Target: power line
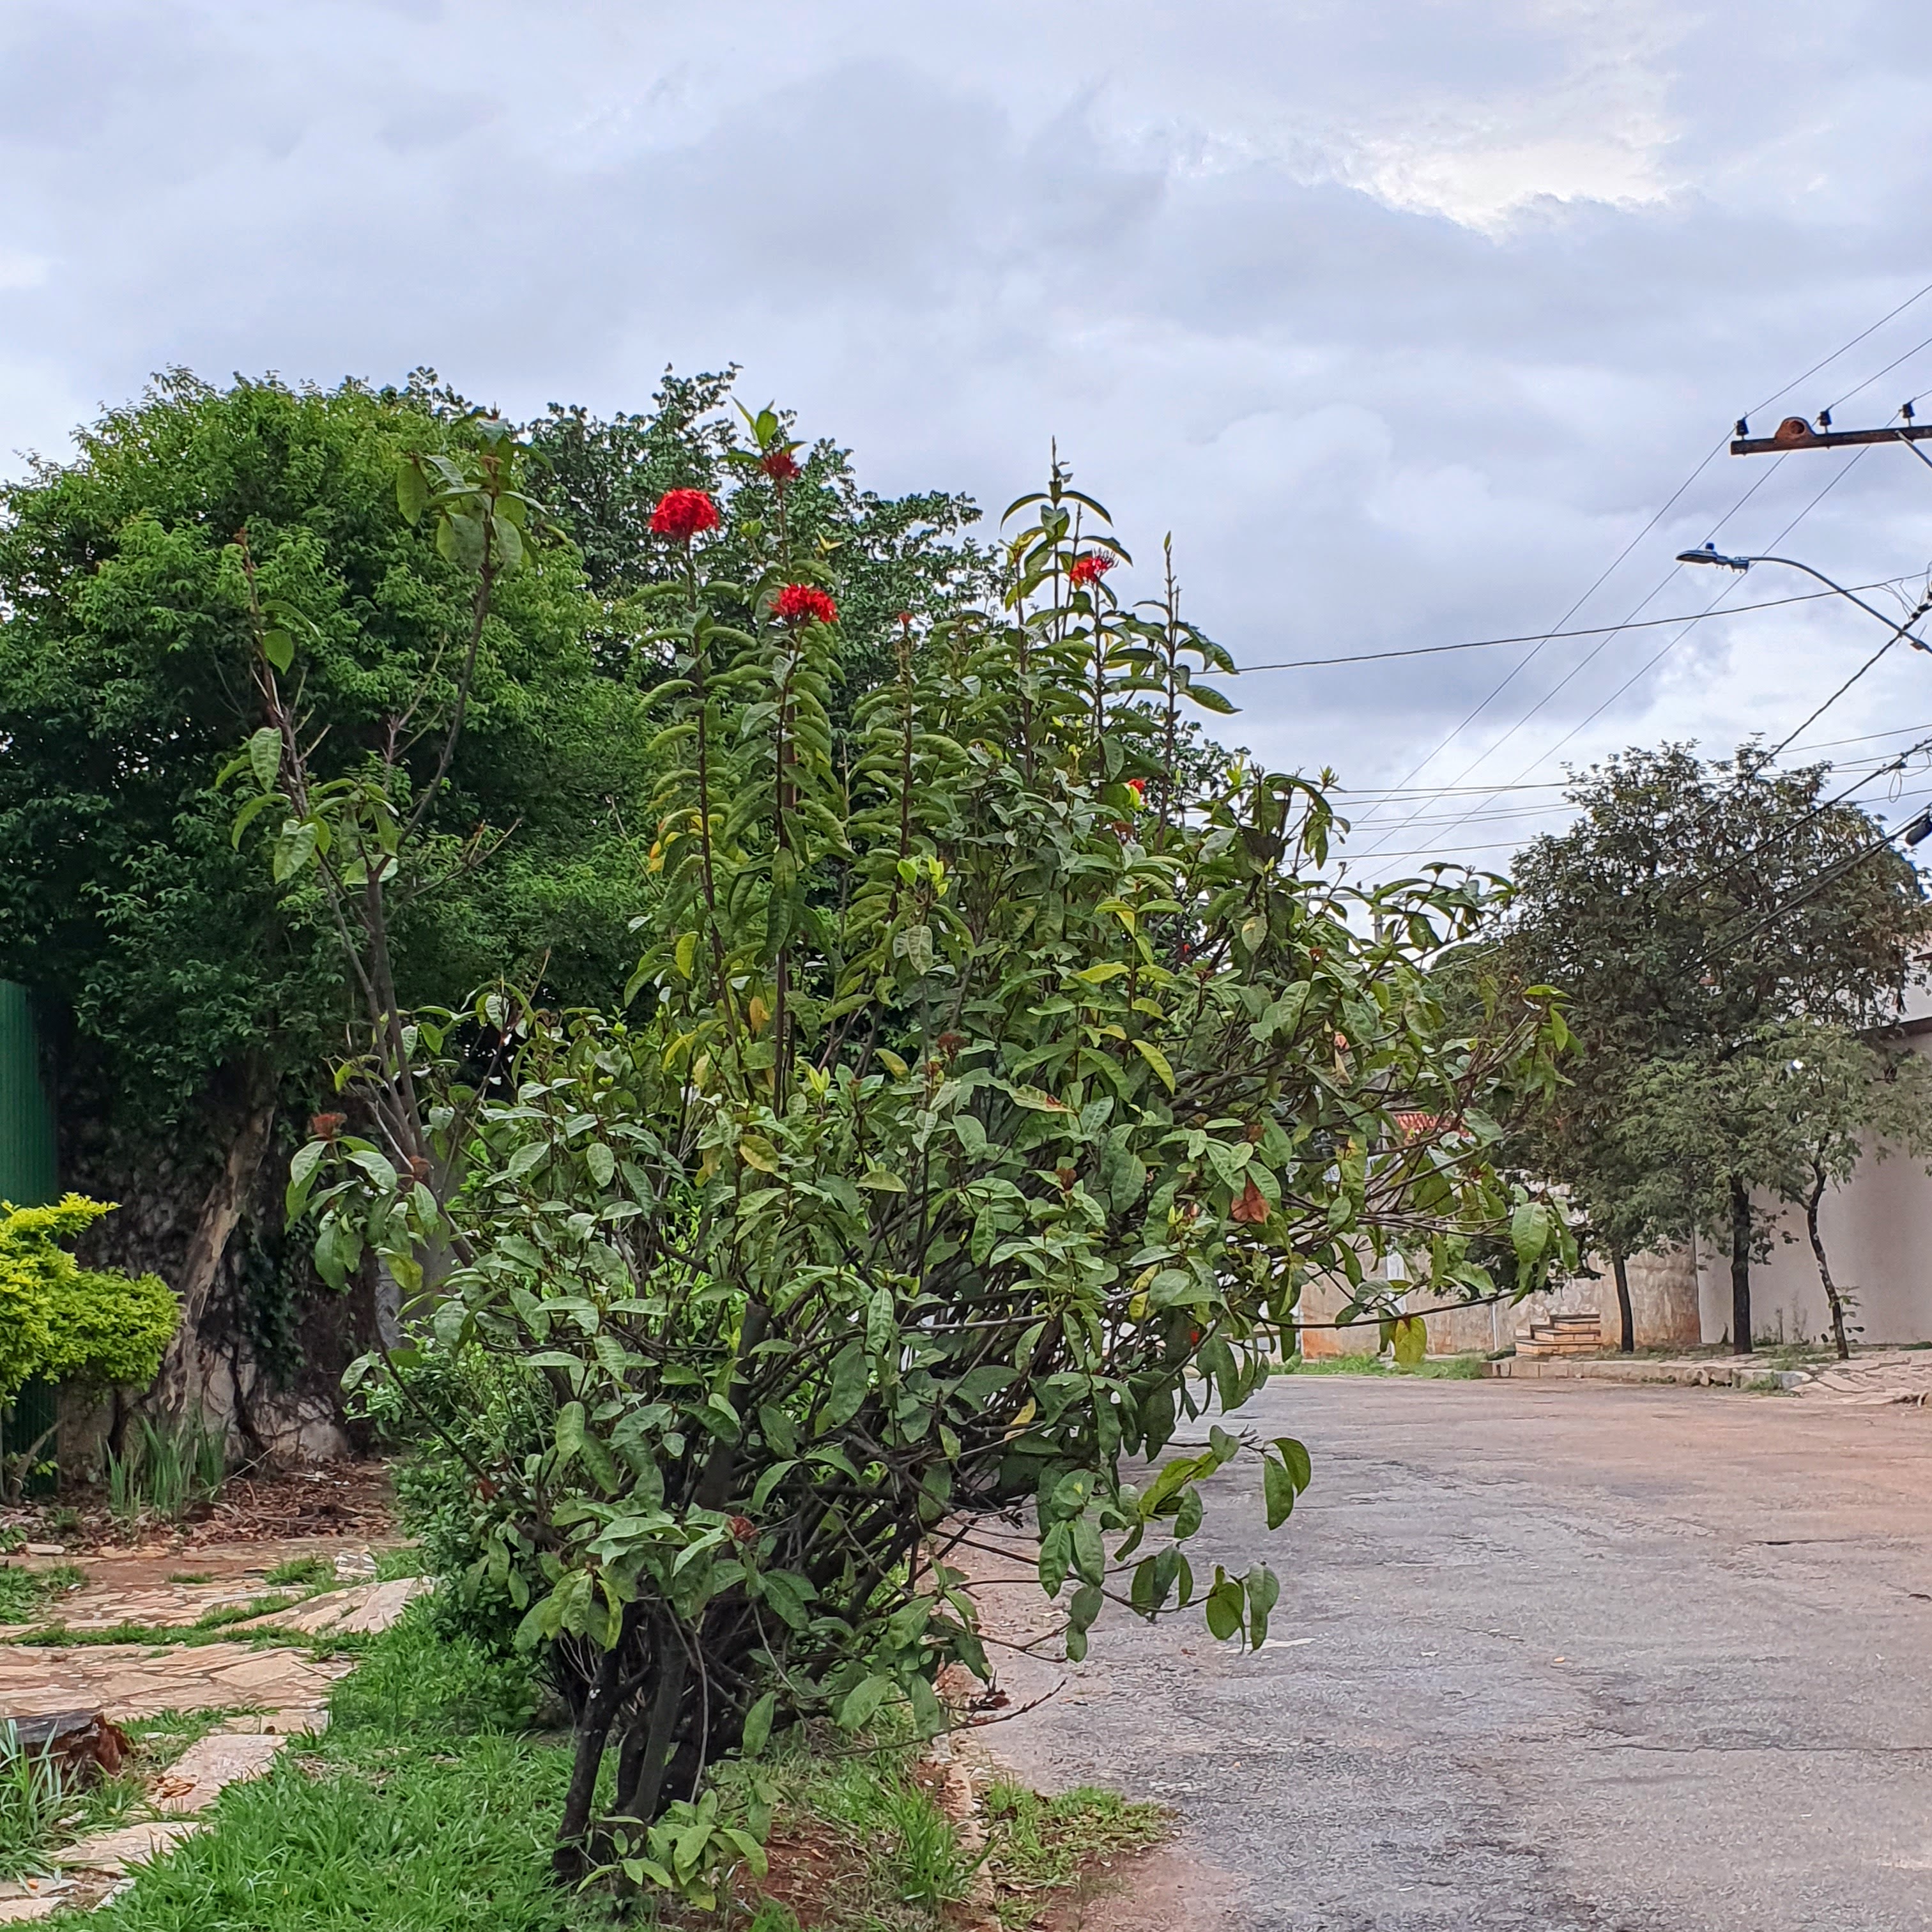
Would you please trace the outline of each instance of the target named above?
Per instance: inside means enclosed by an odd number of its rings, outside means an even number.
[[[1932,337],[1928,337],[1911,350],[1908,350],[1842,396],[1835,399],[1827,406],[1827,412],[1835,411],[1846,401],[1871,386],[1893,370],[1932,345]]]
[[[1235,673],[1196,673],[1196,676],[1249,675],[1256,673],[1360,663],[1564,639],[1613,634],[1629,628],[1665,627],[1676,623],[1700,622],[1712,613],[1707,611],[1646,620],[1628,620],[1619,624],[1408,647],[1238,666]],[[1732,607],[1726,616],[1830,598],[1837,593],[1823,590]],[[1906,579],[1895,577],[1852,587],[1860,591],[1892,588]]]
[[[1545,634],[1488,694],[1404,777],[1402,784],[1406,786],[1496,700],[1521,671],[1533,661],[1550,638],[1568,623],[1660,521],[1727,444],[1720,440],[1706,457],[1558,621],[1550,633]],[[1390,827],[1390,836],[1402,827]]]
[[[1670,568],[1646,596],[1633,607],[1623,623],[1616,626],[1564,676],[1504,733],[1503,737],[1480,752],[1457,774],[1455,782],[1460,784],[1520,730],[1605,649],[1612,640],[1624,629],[1630,628],[1642,609],[1664,590],[1683,566],[1673,561]],[[1775,474],[1784,459],[1781,458],[1756,478],[1712,530],[1712,536],[1742,510],[1760,488]],[[1542,648],[1540,644],[1527,655],[1508,676],[1503,680],[1470,717],[1473,718],[1505,688],[1517,672],[1526,668]],[[1702,614],[1709,615],[1736,586],[1735,583],[1726,586],[1712,602]],[[1384,835],[1384,838],[1396,836],[1410,822],[1405,820],[1392,827]],[[1372,847],[1362,856],[1365,857],[1375,856],[1377,848]],[[1457,734],[1453,732],[1450,735],[1451,740]],[[1444,740],[1444,746],[1450,740]]]
[[[1661,648],[1553,745],[1516,775],[1520,780],[1570,742],[1650,670],[1681,641],[1688,626],[1666,641]],[[1862,458],[1866,452],[1862,448],[1852,455],[1772,541],[1774,545],[1781,544]],[[1742,579],[1735,579],[1713,600],[1712,610]]]
[[[1559,780],[1520,782],[1493,786],[1419,788],[1402,792],[1380,788],[1338,786],[1330,788],[1328,796],[1339,800],[1360,802],[1387,802],[1405,803],[1467,796],[1484,800],[1507,793],[1568,790],[1576,781],[1572,777]],[[1920,724],[1824,741],[1808,749],[1820,752],[1925,732],[1928,727]]]
[[[1568,623],[1570,620],[1588,598],[1614,572],[1657,525],[1678,500],[1708,466],[1717,452],[1714,449],[1703,458],[1690,474],[1645,526],[1625,546],[1612,562],[1564,616],[1558,622],[1558,629]],[[1754,410],[1746,413],[1753,413],[1766,408],[1822,369],[1826,367],[1899,315],[1921,300],[1927,295],[1932,292],[1932,282],[1928,282],[1873,324],[1860,332],[1820,362],[1814,364],[1792,382],[1754,406]],[[1458,736],[1498,698],[1520,673],[1533,661],[1549,640],[1549,638],[1546,634],[1544,638],[1538,641],[1523,658],[1491,691],[1472,711],[1469,713],[1412,770],[1402,782],[1405,788]],[[1726,522],[1740,510],[1754,494],[1758,485],[1754,484],[1726,516],[1724,520]],[[1636,680],[1634,678],[1625,682],[1606,704],[1612,701],[1624,691],[1628,689]],[[1632,610],[1631,616],[1633,620],[1650,598],[1647,596]],[[1783,460],[1780,457],[1778,463],[1773,464],[1771,469],[1760,481],[1767,480],[1769,475],[1774,473]],[[1552,749],[1560,748],[1562,743],[1566,743],[1576,734],[1574,730],[1558,742],[1559,746]],[[1600,706],[1585,722],[1592,722],[1606,706]],[[1540,704],[1526,715],[1525,719],[1519,721],[1519,724],[1527,721],[1528,716],[1534,715],[1534,711],[1541,708]],[[1651,662],[1652,664],[1658,661],[1664,653],[1660,651]],[[1390,835],[1402,828],[1400,824],[1390,829]],[[1897,362],[1907,358],[1902,357],[1895,360],[1888,368],[1897,366]],[[1546,694],[1545,703],[1549,697],[1556,694],[1554,691]],[[1514,727],[1510,734],[1505,734],[1505,741],[1508,736],[1514,735]],[[1670,644],[1665,646],[1666,652],[1671,647]],[[1673,645],[1678,639],[1673,638],[1671,642]],[[1721,442],[1718,447],[1720,448],[1725,446]],[[1593,658],[1597,653],[1594,652],[1589,655]],[[1569,680],[1567,677],[1562,682],[1567,683]],[[1374,856],[1372,852],[1364,856]],[[1658,593],[1654,591],[1650,594],[1653,596]],[[1875,376],[1870,380],[1876,380],[1878,377]],[[1628,628],[1629,620],[1625,626],[1618,628]],[[1559,689],[1563,687],[1560,685],[1556,688]],[[1721,522],[1717,527],[1723,527]],[[1479,758],[1476,762],[1479,764],[1482,761]],[[1908,356],[1916,352],[1907,352]],[[1492,751],[1496,748],[1492,746],[1490,748]],[[1598,646],[1599,651],[1604,646]],[[1881,375],[1886,371],[1880,370]],[[1473,765],[1468,769],[1474,769]]]
[[[1893,320],[1932,292],[1932,282],[1929,282],[1892,310],[1778,391],[1753,406],[1746,416],[1760,413],[1774,404]]]

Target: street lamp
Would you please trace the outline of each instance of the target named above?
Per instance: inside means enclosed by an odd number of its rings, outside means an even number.
[[[1734,555],[1717,552],[1714,543],[1708,542],[1703,548],[1688,549],[1676,554],[1679,563],[1719,566],[1742,574],[1756,563],[1777,564],[1799,570],[1861,608],[1919,651],[1932,650],[1932,646],[1910,633],[1910,627],[1932,608],[1932,590],[1928,592],[1902,621],[1895,620],[1865,601],[1852,591],[1808,565],[1798,560],[1771,555]]]

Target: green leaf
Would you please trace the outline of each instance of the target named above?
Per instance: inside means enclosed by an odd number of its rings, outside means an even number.
[[[760,1756],[768,1743],[776,1708],[777,1692],[766,1691],[754,1703],[745,1720],[741,1741],[742,1755],[750,1759]]]
[[[1406,1369],[1413,1369],[1420,1365],[1425,1357],[1427,1342],[1426,1322],[1421,1316],[1409,1316],[1400,1318],[1394,1323],[1393,1351],[1396,1365]]]
[[[855,1732],[872,1718],[893,1688],[893,1680],[888,1676],[874,1674],[863,1679],[846,1696],[836,1714],[836,1721],[842,1729]]]
[[[1269,1615],[1280,1595],[1280,1582],[1265,1564],[1252,1565],[1243,1580],[1247,1600],[1250,1646],[1258,1652],[1266,1638]]]
[[[1175,1078],[1171,1064],[1162,1050],[1143,1040],[1136,1036],[1132,1043],[1169,1093],[1175,1091]]]
[[[818,1417],[820,1429],[827,1432],[841,1429],[856,1416],[866,1400],[868,1386],[868,1362],[863,1342],[856,1340],[848,1343],[833,1360],[830,1390]]]
[[[554,1429],[554,1443],[561,1460],[566,1467],[580,1454],[583,1448],[586,1424],[586,1411],[584,1403],[574,1401],[566,1405],[558,1414]]]
[[[1312,1459],[1306,1446],[1298,1439],[1283,1437],[1274,1439],[1272,1445],[1279,1454],[1298,1494],[1306,1489],[1312,1480]]]
[[[265,725],[250,735],[247,751],[249,766],[260,788],[266,791],[274,788],[280,775],[283,742],[279,732],[275,727]]]
[[[1510,1218],[1510,1232],[1512,1249],[1520,1267],[1531,1268],[1540,1259],[1549,1240],[1551,1216],[1542,1203],[1525,1202],[1516,1207]]]
[[[1286,1468],[1274,1456],[1264,1456],[1264,1486],[1267,1526],[1270,1531],[1278,1528],[1291,1516],[1297,1492],[1292,1478]]]
[[[860,1178],[856,1185],[878,1191],[904,1194],[908,1191],[904,1180],[881,1167],[874,1166],[867,1169]]]
[[[286,674],[293,662],[294,646],[291,635],[286,629],[278,627],[265,630],[261,640],[262,654],[277,672]]]
[[[586,1166],[594,1182],[600,1188],[608,1188],[615,1174],[616,1157],[610,1147],[601,1142],[593,1142],[586,1148],[585,1155]]]
[[[1214,1582],[1206,1597],[1204,1615],[1211,1634],[1218,1641],[1229,1640],[1240,1631],[1244,1621],[1244,1592],[1240,1582],[1227,1576],[1222,1568],[1216,1565]]]
[[[412,456],[403,458],[398,466],[396,487],[398,507],[406,522],[413,527],[428,508],[430,500],[430,488],[418,460]]]

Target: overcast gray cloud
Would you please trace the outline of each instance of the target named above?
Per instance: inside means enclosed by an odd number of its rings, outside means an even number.
[[[574,1],[106,4],[0,4],[0,400],[8,448],[58,452],[69,428],[163,366],[386,380],[429,361],[464,391],[521,413],[553,400],[640,407],[662,368],[743,364],[747,392],[795,405],[806,429],[848,441],[878,488],[962,487],[997,506],[1037,478],[1052,436],[1144,552],[1170,528],[1198,614],[1249,663],[1532,632],[1561,618],[1692,472],[1732,422],[1932,279],[1932,213],[1924,192],[1932,52],[1903,0],[1832,8],[1766,0],[1695,12],[1643,0],[1070,5]],[[1807,603],[1700,625],[1617,694],[1673,633],[1659,630],[1333,669],[1258,674],[1242,684],[1240,734],[1282,762],[1334,765],[1352,785],[1533,783],[1618,744],[1693,734],[1720,747],[1755,729],[1782,737],[1879,637],[1856,610]],[[1712,461],[1570,622],[1700,610],[1726,586],[1670,561],[1689,542],[1789,548],[1848,581],[1922,571],[1932,553],[1932,478],[1904,451]],[[1810,742],[1932,722],[1928,660],[1898,651],[1820,721]],[[1810,413],[1932,335],[1930,296],[1774,405]],[[1840,422],[1880,421],[1932,377],[1930,346],[1845,402]],[[1444,806],[1388,849],[1507,838],[1522,820],[1454,824]],[[1751,603],[1805,586],[1760,570],[1730,600]]]

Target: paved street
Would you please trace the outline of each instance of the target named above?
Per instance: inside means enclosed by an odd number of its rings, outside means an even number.
[[[1149,1628],[1109,1612],[1088,1663],[1046,1707],[988,1734],[1000,1754],[1043,1783],[1102,1782],[1171,1804],[1183,1820],[1176,1846],[1114,1923],[1267,1932],[1535,1928],[1540,1932],[1858,1932],[1932,1924],[1932,1420],[1922,1408],[1820,1408],[1785,1397],[1571,1384],[1416,1382],[1306,1377],[1278,1380],[1242,1418],[1266,1433],[1300,1434],[1314,1453],[1316,1484],[1288,1526],[1267,1539],[1252,1476],[1224,1475],[1211,1498],[1200,1553],[1234,1563],[1265,1546],[1285,1585],[1269,1648],[1245,1660],[1219,1653],[1192,1616]],[[1009,1681],[1021,1694],[1040,1684],[1025,1664]]]

